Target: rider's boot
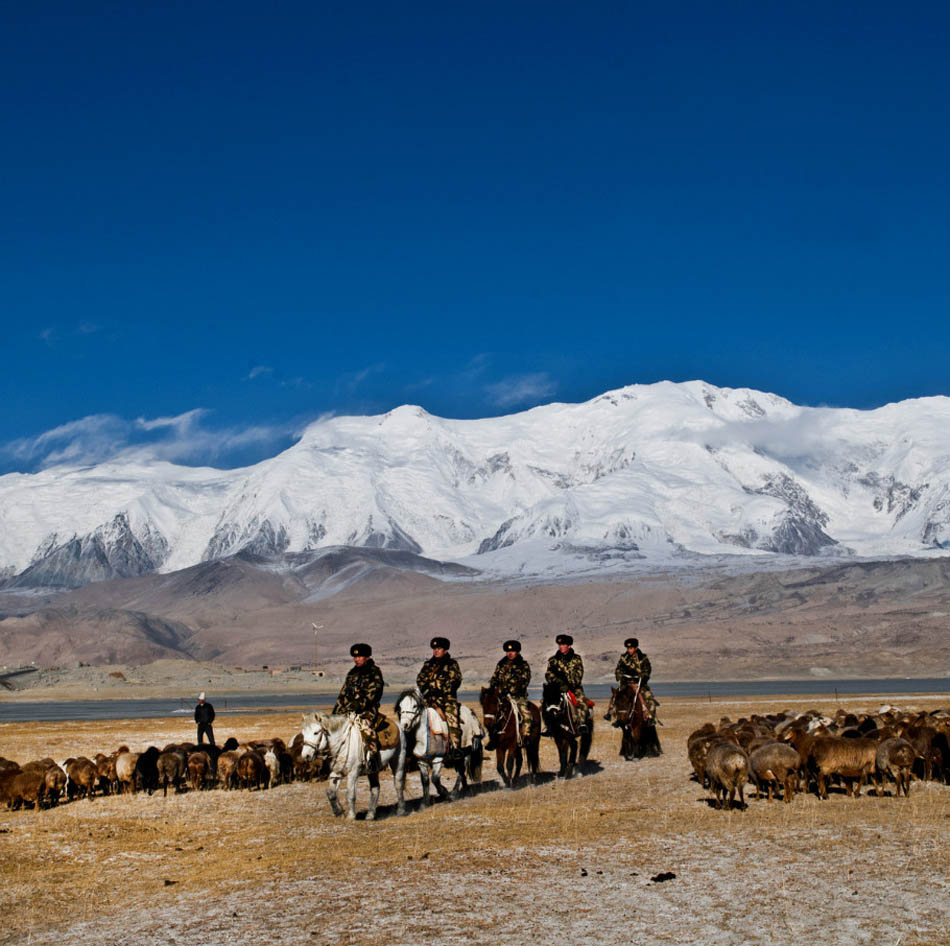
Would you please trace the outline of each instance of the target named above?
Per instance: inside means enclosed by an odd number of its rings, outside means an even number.
[[[489,733],[489,737],[487,742],[485,743],[484,748],[487,751],[491,751],[497,748],[497,734],[493,729]]]
[[[367,769],[371,772],[379,771],[381,766],[380,751],[380,747],[378,738],[375,734],[367,740]]]

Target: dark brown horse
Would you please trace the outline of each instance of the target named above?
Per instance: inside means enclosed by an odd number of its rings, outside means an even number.
[[[571,778],[576,765],[583,766],[587,759],[592,740],[593,717],[589,713],[587,730],[580,733],[576,731],[570,710],[566,703],[566,698],[557,683],[545,683],[542,692],[542,708],[541,712],[548,734],[554,739],[559,755],[559,778]]]
[[[655,724],[648,712],[643,695],[639,687],[631,682],[617,688],[611,688],[612,695],[606,718],[614,717],[613,726],[622,729],[620,755],[628,761],[649,756],[659,756],[662,752]]]
[[[520,776],[523,760],[522,747],[527,760],[530,782],[535,785],[539,770],[540,712],[535,704],[528,702],[527,707],[531,717],[531,731],[522,746],[519,720],[511,700],[493,687],[481,689],[480,700],[485,728],[495,742],[496,768],[506,787],[512,788]]]

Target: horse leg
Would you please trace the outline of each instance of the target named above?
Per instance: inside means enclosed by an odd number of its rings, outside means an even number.
[[[393,773],[394,784],[397,800],[397,814],[403,816],[407,814],[407,808],[405,802],[405,774],[406,756],[405,752],[400,752],[391,764]]]
[[[432,784],[435,788],[439,798],[443,798],[449,794],[441,782],[441,773],[443,766],[443,759],[437,756],[433,761],[431,767],[431,780]]]
[[[339,773],[331,773],[328,779],[327,788],[327,795],[332,811],[335,816],[339,816],[343,814],[343,810],[338,801],[338,791],[339,783],[342,777]]]
[[[568,744],[568,753],[567,778],[572,778],[578,762],[578,751],[579,747],[577,738],[572,738]]]
[[[569,757],[568,744],[566,740],[562,740],[557,743],[559,758],[559,765],[558,778],[566,778],[570,777],[569,772]]]
[[[515,750],[514,755],[514,771],[512,779],[513,785],[516,785],[520,777],[523,763],[523,753],[522,749],[519,745]]]
[[[469,786],[467,772],[466,760],[464,757],[457,770],[457,777],[455,786],[453,790],[453,798],[458,797],[459,794],[465,794]]]
[[[347,807],[346,820],[356,820],[356,802],[358,779],[359,772],[358,767],[354,766],[347,775]]]
[[[531,782],[532,784],[536,784],[540,768],[539,751],[539,744],[540,740],[538,736],[533,735],[530,741],[526,742],[526,753]]]
[[[495,749],[496,755],[496,769],[500,778],[504,782],[505,787],[509,787],[509,782],[506,770],[506,750],[500,747]]]
[[[369,772],[368,776],[370,791],[369,805],[366,817],[367,822],[375,820],[375,816],[378,800],[380,787],[379,776],[377,772]]]

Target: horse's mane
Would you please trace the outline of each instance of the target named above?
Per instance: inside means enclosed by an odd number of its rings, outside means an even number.
[[[399,705],[406,697],[411,696],[416,700],[421,702],[421,694],[418,687],[411,687],[402,691],[402,692],[396,700],[393,706],[394,711],[397,710]]]
[[[328,733],[337,733],[348,723],[349,719],[348,715],[330,715],[319,713],[312,713],[304,716],[304,723],[306,724],[312,720],[314,723],[318,723],[324,727]]]

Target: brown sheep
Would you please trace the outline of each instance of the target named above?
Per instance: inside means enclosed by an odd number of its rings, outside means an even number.
[[[120,792],[136,792],[135,779],[135,770],[139,755],[140,754],[127,751],[120,751],[116,757],[116,775]]]
[[[705,772],[716,799],[716,807],[722,809],[725,805],[727,792],[730,809],[734,804],[735,796],[738,791],[740,807],[744,805],[743,787],[748,779],[749,771],[749,758],[741,747],[729,742],[718,742],[709,748],[706,758]]]
[[[241,754],[234,750],[230,750],[221,753],[218,758],[217,768],[219,784],[226,790],[230,790],[236,788],[238,783],[237,778],[237,764]]]
[[[858,738],[843,738],[839,736],[821,735],[816,736],[793,730],[789,735],[789,740],[798,751],[808,769],[814,773],[819,797],[824,800],[828,800],[827,777],[835,775],[849,782],[848,790],[855,798],[859,797],[861,788],[875,769],[878,743],[876,739]]]
[[[163,751],[158,757],[156,761],[158,776],[158,782],[163,791],[163,797],[167,797],[167,790],[170,784],[176,792],[180,791],[186,772],[186,759],[184,753],[176,749]]]
[[[878,778],[876,784],[876,794],[881,795],[883,791],[883,784],[888,774],[895,780],[898,797],[902,791],[906,798],[908,796],[912,770],[916,756],[914,748],[910,743],[901,738],[889,738],[884,740],[879,744],[876,755],[876,767]]]
[[[64,766],[68,781],[66,787],[67,796],[71,798],[78,796],[86,797],[91,800],[94,796],[99,779],[98,769],[92,761],[85,757],[68,760]]]
[[[97,753],[94,758],[97,769],[99,781],[99,787],[103,795],[111,794],[117,789],[117,781],[115,767],[115,756],[108,756],[102,753]]]
[[[10,790],[13,784],[14,779],[23,771],[15,762],[16,768],[8,768],[0,773],[0,802],[5,802],[10,807]]]
[[[237,767],[237,775],[240,782],[245,788],[257,787],[261,789],[268,789],[270,776],[261,754],[255,750],[250,749],[242,754],[238,760]]]
[[[773,790],[780,782],[783,786],[784,803],[789,803],[799,786],[799,773],[801,761],[798,751],[784,742],[770,742],[753,750],[749,756],[750,770],[756,789],[756,798],[760,798],[760,789],[763,782],[768,785],[768,802],[772,800]]]
[[[24,770],[15,774],[7,791],[8,808],[16,809],[26,804],[32,805],[36,811],[40,811],[46,792],[45,772],[34,770]]]
[[[188,755],[187,768],[192,789],[196,791],[213,783],[213,774],[211,760],[208,754],[203,751],[196,751]]]
[[[943,761],[935,747],[938,733],[935,727],[921,720],[915,720],[909,724],[898,727],[899,735],[911,744],[915,750],[916,756],[921,762],[920,771],[924,781],[929,781],[932,777],[935,763],[940,770]]]
[[[56,805],[64,792],[65,792],[68,780],[66,774],[58,765],[54,765],[46,770],[44,777],[46,785],[45,795],[50,806]]]

